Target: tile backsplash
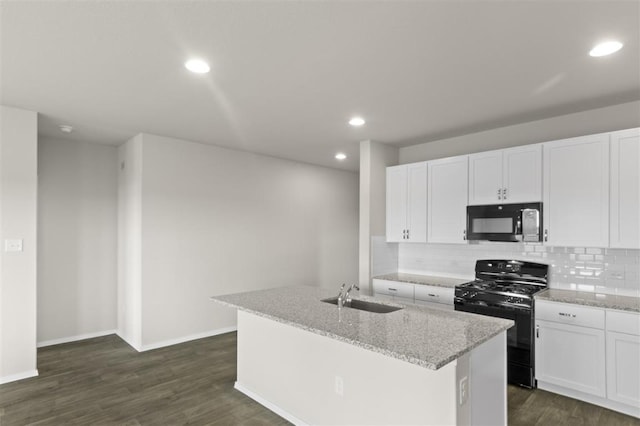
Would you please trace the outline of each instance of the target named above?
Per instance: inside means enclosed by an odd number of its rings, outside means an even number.
[[[386,243],[383,237],[372,237],[373,276],[389,272],[388,268],[394,265],[395,250],[397,250],[397,272],[451,276],[465,278],[473,278],[474,274],[475,261],[479,259],[515,259],[550,264],[549,286],[553,288],[635,296],[640,296],[640,249],[616,249],[573,247],[550,247],[537,243],[506,243],[488,242],[470,243],[465,245],[451,244],[430,244]]]

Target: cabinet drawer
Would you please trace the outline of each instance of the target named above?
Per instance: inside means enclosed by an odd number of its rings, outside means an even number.
[[[413,300],[414,298],[414,285],[409,283],[403,283],[394,281],[380,280],[374,279],[373,284],[374,294],[383,294],[395,296]]]
[[[435,286],[419,285],[415,285],[415,299],[422,301],[439,303],[453,305],[454,297],[454,288],[440,287]]]
[[[640,335],[640,314],[615,311],[606,311],[606,321],[607,331],[611,331],[634,335]]]
[[[536,319],[540,319],[560,323],[571,324],[579,326],[589,327],[599,329],[604,329],[605,323],[605,313],[603,309],[588,307],[579,305],[551,302],[537,300],[535,303],[535,313]]]

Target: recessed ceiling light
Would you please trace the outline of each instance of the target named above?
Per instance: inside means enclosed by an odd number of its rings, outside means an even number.
[[[598,44],[594,47],[593,47],[589,53],[590,56],[595,57],[599,57],[608,55],[616,52],[622,48],[623,44],[618,41],[609,41]]]
[[[204,61],[199,59],[193,59],[186,62],[185,66],[189,71],[200,74],[209,73],[210,69],[209,65]]]
[[[336,159],[341,161],[346,159],[347,158],[346,154],[339,152],[341,153],[337,153],[335,156]]]
[[[73,131],[73,127],[70,125],[61,124],[60,126],[59,124],[59,128],[62,132],[66,133],[70,133]]]
[[[353,118],[349,120],[349,124],[353,126],[361,126],[365,124],[365,120],[363,118],[359,117],[353,117]]]

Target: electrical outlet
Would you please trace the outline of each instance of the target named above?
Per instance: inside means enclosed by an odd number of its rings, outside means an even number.
[[[459,387],[459,405],[463,405],[467,402],[468,398],[468,377],[466,376],[460,380]]]
[[[344,392],[344,385],[343,378],[340,376],[335,376],[335,393],[340,396],[343,396]]]
[[[23,240],[21,239],[5,239],[5,252],[22,252],[23,250]]]

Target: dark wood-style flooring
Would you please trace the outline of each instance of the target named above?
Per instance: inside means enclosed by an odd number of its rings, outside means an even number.
[[[142,353],[138,353],[115,335],[44,348],[38,351],[39,377],[0,386],[0,426],[27,425],[206,425],[283,425],[287,422],[233,388],[236,372],[236,333],[230,333]],[[539,390],[532,391],[509,386],[509,425],[640,425],[638,420],[612,411]]]

